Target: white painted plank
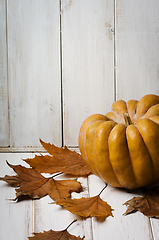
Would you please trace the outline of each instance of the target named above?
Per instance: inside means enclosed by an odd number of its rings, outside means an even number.
[[[31,201],[15,202],[8,200],[10,199],[14,199],[15,197],[15,189],[11,187],[10,188],[6,182],[0,181],[0,216],[1,214],[0,221],[0,239],[3,240],[18,240],[27,239],[28,235],[29,237],[33,231],[33,225],[32,212],[33,202]],[[12,176],[17,174],[6,164],[6,159],[10,163],[14,165],[18,164],[25,165],[27,165],[20,159],[25,158],[32,157],[32,154],[12,153],[1,153],[0,156],[0,176],[3,177],[7,174]]]
[[[35,147],[40,146],[39,138],[41,138],[45,141],[52,142],[57,145],[61,145],[61,93],[60,70],[60,26],[59,1],[45,0],[8,0],[8,53],[10,101],[10,129],[11,147]]]
[[[158,16],[159,10],[159,0],[145,0],[143,5],[143,0],[116,0],[116,39],[117,61],[117,99],[122,99],[126,100],[133,99],[140,99],[144,94],[150,93],[159,94],[159,28],[159,20]]]
[[[134,194],[124,192],[124,191],[108,186],[101,195],[101,198],[105,201],[114,209],[113,213],[114,217],[109,217],[103,222],[102,223],[97,221],[98,220],[93,219],[93,240],[103,240],[107,239],[112,240],[117,239],[128,240],[126,239],[133,240],[139,240],[152,239],[150,226],[149,221],[149,219],[142,214],[138,212],[134,214],[123,216],[123,215],[126,210],[126,206],[123,206],[123,203],[135,196],[134,195]],[[97,195],[101,191],[105,184],[102,180],[93,175],[89,177],[90,184],[89,188],[91,197],[92,196]]]
[[[76,215],[71,213],[68,211],[55,204],[49,204],[55,202],[48,196],[47,196],[39,200],[35,201],[34,202],[34,232],[40,232],[47,231],[51,229],[56,231],[65,229],[73,220],[77,219],[77,222],[72,225],[68,230],[70,234],[72,234],[76,236],[81,236],[81,237],[85,236],[85,239],[89,240],[93,240],[92,237],[91,219],[84,220]],[[80,178],[76,180],[80,182],[84,188],[84,192],[78,193],[72,193],[72,198],[88,197],[88,189],[87,178]],[[68,179],[63,175],[56,177],[57,180],[61,180]],[[44,175],[44,176],[48,177],[51,175],[45,174]]]
[[[155,218],[151,219],[151,222],[153,234],[153,240],[159,240],[159,219],[153,219]]]
[[[6,26],[6,1],[4,0],[0,0],[0,146],[5,147],[9,146],[9,131],[8,112],[8,95],[7,76],[7,45]]]
[[[85,118],[94,113],[101,113],[105,114],[107,112],[107,108],[112,104],[114,97],[113,78],[114,72],[113,68],[114,60],[114,37],[112,32],[114,24],[114,1],[108,0],[97,0],[99,1],[91,0],[62,0],[62,42],[63,46],[62,48],[63,60],[62,58],[63,66],[63,90],[64,98],[63,96],[64,108],[64,143],[69,146],[78,145],[78,136],[80,127]]]

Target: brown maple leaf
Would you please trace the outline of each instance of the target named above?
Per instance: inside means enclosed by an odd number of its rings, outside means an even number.
[[[159,187],[154,187],[156,188],[150,188],[146,189],[146,192],[144,196],[142,197],[134,197],[126,202],[125,201],[124,205],[128,205],[126,212],[123,214],[126,215],[139,211],[144,214],[144,215],[148,217],[152,217],[159,218]]]
[[[13,176],[5,175],[5,177],[0,177],[0,180],[2,180],[6,182],[11,186],[16,187],[20,187],[20,180],[18,176]]]
[[[20,165],[14,166],[8,163],[8,164],[17,174],[17,176],[10,176],[6,175],[5,177],[1,178],[0,179],[1,180],[8,182],[10,184],[15,187],[20,187],[16,189],[16,199],[17,199],[21,196],[28,195],[31,199],[41,198],[47,195],[48,195],[54,200],[56,200],[60,198],[66,198],[71,196],[71,192],[78,192],[82,191],[82,187],[80,183],[78,181],[74,180],[56,180],[52,177],[48,178],[43,177],[41,174],[34,169],[24,167]]]
[[[90,169],[86,166],[81,156],[81,155],[74,151],[70,151],[66,146],[63,148],[59,148],[52,144],[43,142],[44,141],[40,140],[41,143],[48,153],[52,155],[53,156],[47,155],[36,156],[32,159],[25,159],[24,161],[26,162],[32,167],[41,173],[48,173],[53,174],[59,172],[61,172],[77,176],[87,176],[91,173]]]
[[[95,217],[100,220],[104,220],[109,216],[113,216],[111,211],[114,210],[106,203],[108,202],[103,201],[100,197],[101,192],[105,189],[105,187],[99,194],[99,195],[93,197],[87,198],[81,197],[83,198],[77,199],[58,199],[56,202],[56,204],[60,205],[66,209],[67,210],[84,218]]]
[[[84,238],[73,236],[75,235],[72,235],[67,231],[70,226],[75,222],[78,220],[74,220],[67,228],[61,231],[56,231],[50,230],[48,231],[44,231],[44,233],[34,233],[34,236],[32,237],[28,237],[28,239],[41,240],[58,240],[56,239],[61,240],[82,240],[85,238],[83,237]]]

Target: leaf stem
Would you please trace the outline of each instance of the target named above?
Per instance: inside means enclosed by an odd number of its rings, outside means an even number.
[[[65,230],[67,230],[71,225],[77,221],[77,219],[76,219],[70,223]]]
[[[62,174],[63,174],[63,172],[59,172],[61,173],[58,173],[52,176],[52,178],[53,178]]]
[[[101,194],[105,189],[108,185],[106,182],[105,185],[103,189],[102,189],[98,195],[99,197]]]

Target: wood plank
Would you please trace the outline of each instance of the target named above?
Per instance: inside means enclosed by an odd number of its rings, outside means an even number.
[[[0,222],[0,239],[3,240],[10,239],[14,240],[18,240],[27,239],[28,235],[29,237],[33,231],[33,226],[32,211],[33,203],[32,201],[14,202],[9,199],[15,199],[15,192],[14,188],[7,186],[9,185],[2,181],[0,181],[0,215],[1,213]],[[6,164],[6,160],[7,158],[8,162],[14,165],[19,164],[27,166],[26,165],[21,159],[24,158],[32,157],[32,154],[12,153],[1,153],[0,156],[0,176],[3,177],[8,174],[9,175],[15,175],[15,172]]]
[[[64,143],[68,146],[78,146],[78,135],[80,127],[85,118],[94,113],[101,113],[105,114],[112,103],[114,98],[114,79],[113,81],[114,73],[114,38],[113,32],[114,22],[114,1],[108,0],[101,0],[97,1],[93,0],[80,0],[74,1],[70,0],[62,0],[62,55],[63,83],[64,127]]]
[[[117,67],[117,99],[122,99],[126,100],[133,99],[140,99],[144,95],[148,93],[153,93],[159,95],[159,62],[159,20],[158,16],[159,8],[159,1],[155,0],[149,1],[150,0],[145,0],[143,5],[143,0],[116,0],[116,33]]]
[[[142,214],[138,212],[127,216],[123,216],[123,215],[126,210],[126,206],[123,206],[123,203],[136,195],[129,193],[127,193],[124,191],[108,186],[104,191],[101,196],[101,198],[105,201],[114,209],[113,213],[114,217],[109,217],[103,222],[99,222],[95,219],[93,219],[93,240],[104,239],[108,238],[106,239],[112,240],[117,239],[128,240],[126,239],[134,240],[132,239],[139,240],[152,239],[151,230],[150,226],[149,219]],[[89,184],[90,196],[94,196],[98,194],[101,191],[105,184],[102,180],[93,175],[89,177]]]
[[[8,111],[8,95],[7,76],[7,45],[6,20],[6,1],[4,0],[0,0],[0,145],[1,147],[5,147],[9,146],[9,130]]]
[[[78,221],[72,225],[69,229],[69,233],[74,235],[83,237],[84,235],[87,240],[92,240],[92,236],[91,219],[84,220],[76,215],[73,214],[68,211],[63,209],[59,206],[55,204],[49,204],[54,202],[53,201],[49,196],[47,196],[37,201],[34,201],[34,232],[40,232],[47,231],[51,229],[55,230],[56,231],[65,229],[73,220],[77,219]],[[72,198],[88,197],[88,187],[87,178],[78,178],[77,181],[81,182],[82,185],[85,190],[84,192],[78,193],[72,193]],[[55,178],[58,180],[60,180],[69,179],[62,175]],[[50,177],[50,175],[48,174],[42,174],[46,177]]]
[[[23,152],[28,153],[33,153],[37,152],[38,153],[43,153],[41,152],[45,153],[48,152],[43,148],[39,147],[38,149],[38,147],[34,148],[30,147],[32,148],[14,148],[8,147],[10,148],[5,147],[7,148],[0,148],[0,153],[4,153],[5,152],[10,153],[8,152],[13,153],[17,152],[20,153],[25,153]],[[78,151],[79,153],[79,148],[69,148],[69,150],[76,151]]]
[[[155,218],[152,219],[151,217],[151,223],[153,234],[153,240],[159,240],[159,219],[153,219]]]
[[[39,138],[41,138],[45,141],[52,142],[61,147],[61,98],[60,65],[60,24],[59,1],[45,0],[23,0],[8,0],[8,63],[9,67],[10,113],[10,127],[11,147],[19,148],[28,147],[40,147]]]

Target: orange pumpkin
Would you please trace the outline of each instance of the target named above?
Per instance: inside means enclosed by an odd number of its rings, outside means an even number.
[[[147,94],[138,101],[136,100],[130,100],[127,102],[120,100],[113,103],[111,111],[105,115],[99,114],[95,114],[87,118],[83,123],[80,129],[79,138],[79,146],[83,159],[89,166],[94,174],[98,176],[112,186],[129,189],[133,189],[150,185],[159,182],[159,96],[151,94]]]

